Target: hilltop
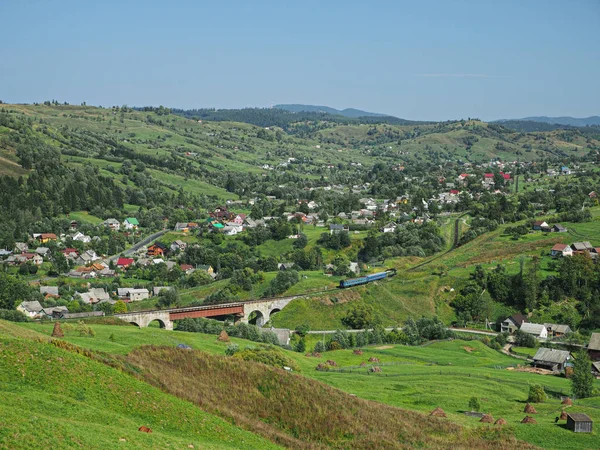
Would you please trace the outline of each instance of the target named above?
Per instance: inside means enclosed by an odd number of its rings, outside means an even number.
[[[600,116],[592,116],[585,118],[576,118],[568,116],[553,117],[543,116],[533,116],[519,119],[505,119],[495,121],[501,123],[505,122],[522,121],[537,122],[556,125],[563,125],[575,127],[597,126],[600,125]]]
[[[339,115],[352,118],[367,117],[394,117],[390,115],[368,112],[353,108],[348,108],[341,110],[326,106],[307,105],[299,104],[278,104],[273,107],[275,108],[293,112],[308,112],[325,113],[333,115]]]

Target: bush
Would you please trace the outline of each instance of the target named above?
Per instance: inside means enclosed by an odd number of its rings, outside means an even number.
[[[127,305],[124,301],[120,300],[114,304],[114,312],[115,314],[119,314],[126,313],[127,311]]]
[[[6,309],[0,309],[0,319],[15,322],[27,322],[29,318],[19,311]]]
[[[518,329],[515,333],[515,345],[522,347],[534,348],[537,346],[537,342],[533,335],[524,332]]]
[[[231,344],[226,348],[225,353],[228,356],[232,356],[238,352],[239,352],[239,345],[237,344]]]
[[[476,397],[471,397],[471,399],[469,401],[468,405],[471,410],[472,411],[476,411],[476,412],[480,411],[481,407],[481,405],[480,400]]]
[[[353,329],[364,329],[372,325],[374,321],[373,311],[373,307],[370,305],[361,304],[351,308],[347,313],[342,319],[342,322],[347,326]]]
[[[529,395],[527,401],[531,403],[542,403],[547,400],[547,396],[542,385],[534,384],[529,386]]]
[[[318,341],[315,345],[313,351],[313,353],[322,353],[326,351],[326,349],[325,345],[322,341]]]
[[[300,339],[295,348],[295,351],[300,353],[304,353],[306,350],[306,345],[304,339]]]
[[[298,272],[295,270],[288,270],[284,271],[279,271],[274,279],[272,279],[269,286],[263,294],[263,297],[270,297],[278,295],[283,293],[290,288],[300,280]]]
[[[196,332],[215,335],[219,335],[224,329],[230,337],[236,337],[249,340],[256,342],[260,342],[275,345],[279,345],[279,340],[276,334],[270,331],[262,330],[258,327],[254,325],[242,323],[238,325],[225,326],[222,322],[213,319],[199,318],[186,318],[176,322],[176,329],[179,331]]]
[[[305,323],[306,324],[301,325],[296,327],[295,332],[298,336],[303,337],[305,337],[310,330],[310,325]]]

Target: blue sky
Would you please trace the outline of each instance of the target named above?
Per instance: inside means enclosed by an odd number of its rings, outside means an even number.
[[[600,0],[440,1],[252,1],[136,1],[0,0],[0,100],[27,103],[50,99],[107,106],[116,105],[160,105],[186,108],[205,107],[232,108],[287,103],[321,104],[339,108],[354,107],[410,119],[435,120],[476,117],[488,120],[536,115],[569,115],[579,117],[600,114]]]

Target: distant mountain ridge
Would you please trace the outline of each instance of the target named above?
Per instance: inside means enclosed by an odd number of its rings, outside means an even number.
[[[554,124],[578,127],[600,125],[600,116],[592,116],[585,118],[576,118],[568,116],[557,117],[539,116],[535,116],[533,117],[527,117],[519,119],[505,119],[494,121],[499,123],[512,122],[536,122],[556,125]]]
[[[273,107],[291,112],[308,112],[325,113],[333,115],[339,115],[352,118],[365,117],[395,117],[387,114],[374,113],[352,108],[348,108],[341,110],[326,106],[295,104],[280,104]]]

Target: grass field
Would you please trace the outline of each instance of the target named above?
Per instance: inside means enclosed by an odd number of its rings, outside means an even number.
[[[448,421],[460,424],[469,429],[489,429],[488,425],[479,423],[477,418],[467,416],[469,398],[474,396],[480,399],[483,412],[492,414],[494,418],[504,417],[508,422],[507,430],[518,438],[543,448],[558,449],[597,449],[597,431],[590,435],[574,434],[563,427],[563,423],[555,424],[553,419],[560,414],[561,406],[557,395],[570,393],[570,381],[564,378],[505,369],[524,362],[488,348],[478,341],[455,340],[417,347],[386,345],[365,347],[362,355],[354,354],[351,349],[324,353],[321,358],[309,357],[293,352],[284,352],[297,363],[302,374],[359,397],[390,405],[426,413],[439,406],[448,414]],[[126,326],[91,325],[96,332],[96,337],[80,337],[74,332],[67,333],[65,340],[86,348],[119,354],[127,354],[140,345],[149,343],[173,347],[180,343],[214,354],[223,354],[227,344],[216,341],[216,336],[148,328],[142,329]],[[550,395],[548,402],[535,405],[537,425],[525,425],[518,423],[526,414],[522,412],[526,402],[529,384],[542,383]],[[576,401],[569,411],[586,413],[597,423],[600,419],[600,396]],[[316,371],[315,366],[332,359],[345,373]],[[359,365],[372,357],[379,358],[382,372],[368,374],[369,362],[365,368]],[[49,335],[53,324],[24,324],[22,328]],[[245,346],[245,341],[232,338],[232,342]],[[596,381],[596,389],[600,389],[600,382]]]
[[[3,400],[0,406],[0,448],[15,449],[42,448],[82,448],[99,449],[126,446],[130,448],[190,448],[224,449],[245,448],[277,448],[272,443],[249,432],[241,430],[221,419],[201,411],[190,403],[167,394],[115,369],[77,354],[46,344],[27,339],[9,338],[3,335],[0,339],[0,390]],[[140,425],[152,428],[153,434],[137,432]]]

